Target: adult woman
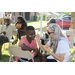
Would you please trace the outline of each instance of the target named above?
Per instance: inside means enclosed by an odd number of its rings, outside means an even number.
[[[23,18],[24,17],[18,17],[17,20],[18,21],[15,26],[16,26],[17,30],[18,28],[19,40],[21,39],[21,36],[25,35],[25,30],[27,26],[27,24]]]
[[[42,44],[40,42],[40,36],[38,35],[37,34],[36,39],[41,49],[41,50],[46,51],[51,55],[47,57],[47,61],[49,61],[50,63],[51,59],[55,59],[53,60],[56,61],[61,62],[59,61],[64,62],[66,62],[69,58],[69,46],[67,38],[62,34],[61,29],[57,24],[53,24],[51,23],[48,28],[47,33],[50,38],[50,39],[45,46],[46,47],[42,46]],[[52,47],[53,51],[52,53],[51,49]],[[50,50],[49,48],[50,46]]]

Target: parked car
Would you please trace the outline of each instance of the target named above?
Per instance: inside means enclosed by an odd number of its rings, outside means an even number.
[[[63,16],[63,17],[70,16],[71,18],[71,15],[70,14],[66,14],[64,15]]]
[[[69,28],[71,25],[71,16],[65,16],[67,17],[63,17],[63,28]],[[56,19],[56,24],[58,24],[61,28],[62,26],[62,19]],[[48,21],[47,26],[49,26],[49,22]]]
[[[65,16],[67,17],[63,17],[63,28],[69,28],[71,25],[71,16]],[[56,22],[61,28],[62,26],[62,19],[58,19],[60,20],[56,20]]]

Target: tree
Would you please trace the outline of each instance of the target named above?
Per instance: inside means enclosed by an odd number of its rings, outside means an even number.
[[[71,12],[63,12],[63,14],[71,14]]]
[[[71,12],[71,27],[69,28],[75,29],[75,12]]]
[[[43,21],[46,21],[48,16],[48,14],[47,16],[48,12],[43,12],[42,17],[43,17]]]

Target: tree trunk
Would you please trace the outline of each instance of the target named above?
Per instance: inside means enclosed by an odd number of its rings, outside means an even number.
[[[71,27],[69,28],[75,29],[75,12],[71,12]]]

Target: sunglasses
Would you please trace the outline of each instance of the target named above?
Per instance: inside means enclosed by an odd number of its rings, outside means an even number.
[[[50,35],[51,33],[55,33],[53,32],[49,32],[47,29],[47,33]]]

